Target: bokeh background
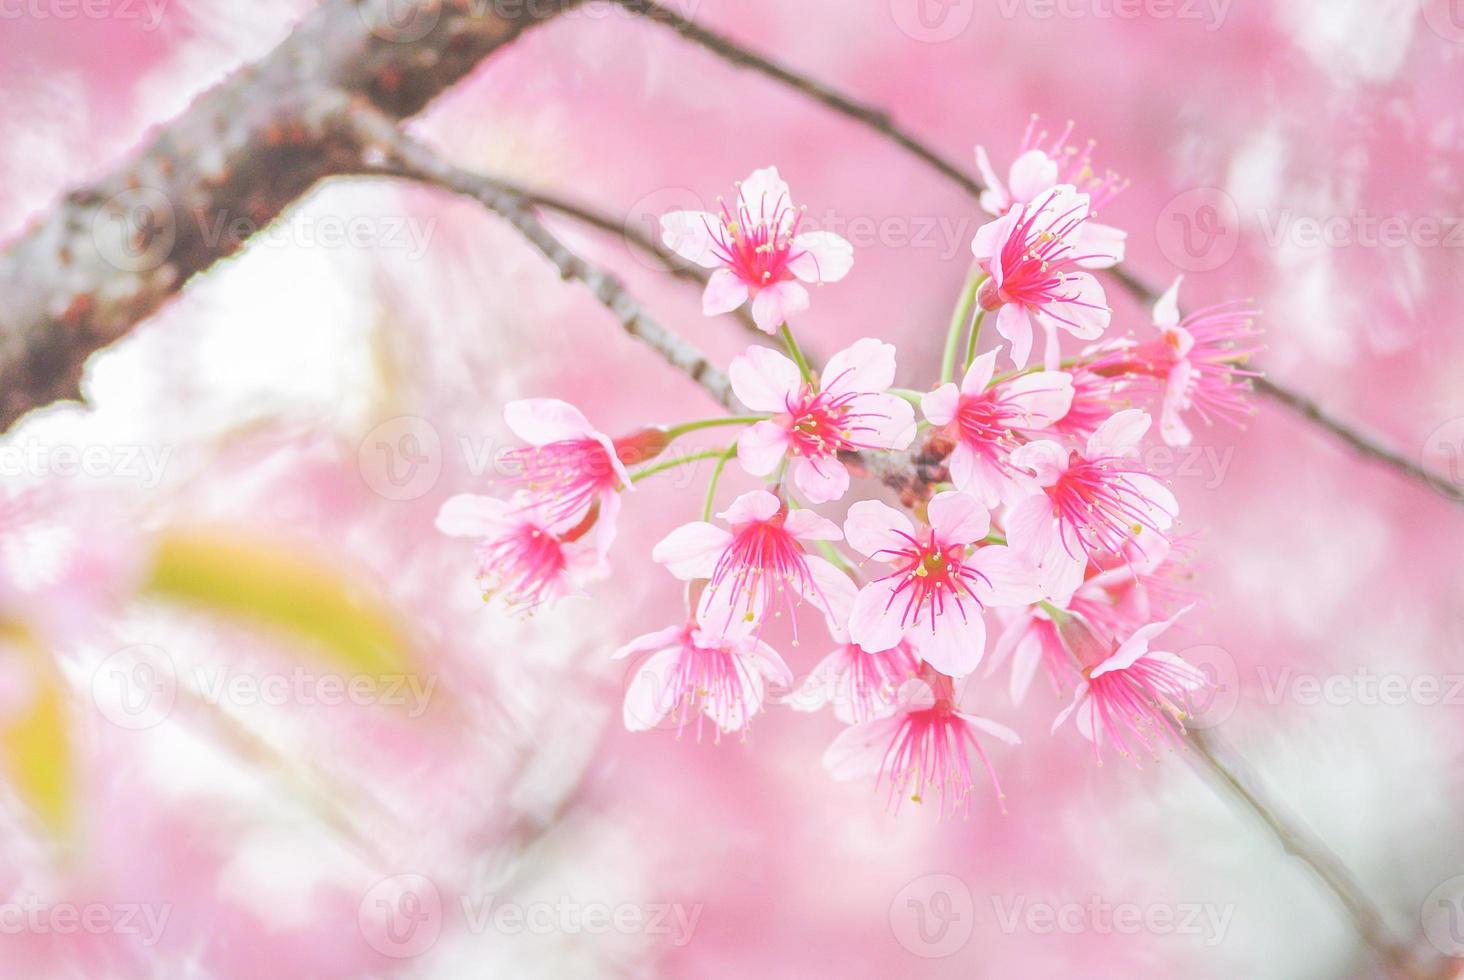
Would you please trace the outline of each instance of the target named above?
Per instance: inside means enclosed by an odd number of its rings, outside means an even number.
[[[93,404],[38,411],[3,436],[3,599],[30,639],[8,631],[0,707],[10,725],[52,694],[66,749],[27,757],[0,813],[0,973],[29,977],[984,977],[1366,977],[1378,975],[1334,901],[1253,819],[1218,796],[1182,755],[1099,766],[1074,731],[1047,732],[1062,699],[1041,684],[1018,710],[1000,680],[973,684],[973,704],[1022,733],[1024,745],[994,750],[1008,810],[980,792],[963,820],[909,805],[893,816],[870,784],[834,784],[819,765],[835,719],[776,708],[740,740],[625,733],[618,718],[624,675],[611,650],[679,615],[679,586],[648,558],[651,543],[698,512],[704,469],[647,483],[627,503],[612,577],[589,597],[521,619],[485,607],[473,586],[471,550],[432,531],[435,509],[452,493],[489,490],[504,401],[536,394],[573,399],[607,432],[713,414],[713,406],[487,212],[432,191],[361,179],[327,183],[121,343],[91,360],[84,387]],[[1184,270],[1189,304],[1251,298],[1264,312],[1266,372],[1463,483],[1464,9],[1414,0],[994,0],[683,0],[676,8],[879,106],[952,158],[968,164],[979,141],[1005,166],[1031,113],[1097,141],[1096,159],[1133,182],[1103,218],[1129,230],[1129,266],[1159,284]],[[1294,817],[1339,852],[1403,935],[1427,951],[1464,952],[1441,927],[1464,892],[1461,798],[1464,511],[1440,494],[1377,467],[1275,404],[1262,403],[1247,430],[1199,428],[1196,451],[1165,462],[1194,544],[1198,606],[1177,641],[1221,686],[1199,719],[1233,743]],[[660,212],[711,201],[757,167],[776,163],[815,222],[855,242],[854,273],[817,295],[799,330],[819,352],[874,334],[900,345],[900,385],[928,387],[980,213],[961,191],[869,131],[622,12],[597,4],[522,38],[433,105],[413,127],[458,162],[583,201],[647,232]],[[140,0],[90,6],[19,0],[0,6],[0,234],[14,235],[70,187],[102,172],[226,73],[268,52],[311,5],[301,0]],[[300,632],[171,602],[143,584],[152,548],[200,526],[247,549],[235,570],[270,579],[276,561],[311,581],[344,581],[352,615],[393,623],[432,690],[331,700],[320,679],[338,672]],[[566,242],[618,272],[661,316],[724,362],[747,342],[730,320],[701,318],[697,296],[613,237],[553,218]],[[827,648],[816,627],[787,658],[805,672]],[[1115,333],[1148,320],[1116,290]],[[410,936],[383,923],[381,909],[419,914]],[[65,928],[65,908],[94,915],[98,928]],[[270,683],[305,676],[278,698]]]

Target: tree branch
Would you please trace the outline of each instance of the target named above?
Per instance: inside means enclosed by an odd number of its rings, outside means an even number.
[[[290,36],[262,60],[239,71],[200,98],[116,170],[91,185],[72,191],[0,254],[0,432],[29,410],[60,399],[78,398],[82,364],[91,353],[120,338],[179,291],[189,278],[235,251],[323,177],[357,168],[359,158],[342,125],[342,110],[353,101],[367,102],[392,119],[412,116],[486,57],[535,24],[581,2],[569,0],[497,5],[458,0],[330,0],[312,12]]]
[[[672,30],[734,66],[762,74],[805,95],[833,111],[859,123],[910,153],[975,199],[984,188],[978,178],[896,124],[886,111],[847,95],[781,63],[753,51],[726,36],[699,25],[695,21],[652,0],[613,0],[625,9]],[[1457,503],[1464,503],[1464,488],[1414,461],[1395,448],[1321,408],[1314,400],[1262,375],[1254,381],[1254,390],[1336,437],[1353,451],[1414,481],[1425,484]],[[1155,303],[1160,291],[1122,267],[1113,270],[1113,277],[1141,303]]]

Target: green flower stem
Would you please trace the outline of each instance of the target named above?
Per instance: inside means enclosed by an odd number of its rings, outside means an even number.
[[[975,358],[979,337],[986,313],[986,310],[980,310],[976,314],[972,322],[966,350],[965,367],[968,371]]]
[[[942,360],[940,380],[945,383],[953,380],[957,353],[962,331],[969,322],[976,304],[977,294],[987,275],[974,265],[964,286],[951,319]]]
[[[631,483],[637,483],[647,478],[677,467],[702,460],[720,457],[726,453],[726,449],[719,448],[682,456],[674,457],[663,461],[630,474]]]
[[[666,429],[666,435],[668,439],[674,439],[693,431],[716,427],[734,425],[749,425],[770,418],[766,415],[750,415],[748,416],[723,416],[686,422]]]
[[[718,485],[727,461],[737,452],[735,443],[721,453],[716,463],[709,483],[702,517],[702,521],[710,521],[713,513]]]
[[[805,382],[812,383],[813,379],[812,372],[806,358],[795,340],[789,325],[785,322],[781,327],[779,335],[783,342],[790,356],[798,366],[800,373]]]

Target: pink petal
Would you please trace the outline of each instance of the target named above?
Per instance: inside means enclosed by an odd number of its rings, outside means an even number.
[[[1183,419],[1183,411],[1189,407],[1190,400],[1188,390],[1193,368],[1188,360],[1180,360],[1172,367],[1166,380],[1166,386],[1161,411],[1161,435],[1166,444],[1173,446],[1188,446],[1192,440],[1192,434]]]
[[[1041,570],[1031,556],[1018,549],[1008,546],[991,545],[980,548],[968,563],[985,579],[975,586],[977,597],[986,607],[1023,607],[1036,602],[1044,597]]]
[[[444,502],[438,512],[435,523],[437,530],[444,534],[457,537],[490,538],[501,534],[505,528],[512,525],[513,506],[506,501],[490,497],[467,494],[458,494]]]
[[[791,473],[795,484],[811,503],[818,504],[836,501],[842,498],[851,484],[846,466],[837,459],[825,457],[818,459],[802,458],[794,462]]]
[[[1162,329],[1177,326],[1180,320],[1177,298],[1179,289],[1183,279],[1180,274],[1153,305],[1152,314],[1153,323]]]
[[[822,764],[831,777],[839,782],[863,778],[879,772],[892,741],[903,722],[899,715],[891,715],[847,728],[837,736],[824,753]]]
[[[632,732],[647,731],[656,727],[674,706],[680,693],[673,685],[672,676],[681,652],[679,646],[666,649],[650,658],[638,667],[632,680],[627,686],[623,707],[623,722],[627,730]]]
[[[1070,410],[1074,392],[1071,375],[1060,371],[1043,371],[1018,377],[1002,386],[1002,400],[1018,407],[1023,413],[1020,428],[1029,429],[1041,429],[1052,425],[1063,418]]]
[[[756,522],[770,520],[782,507],[782,503],[774,494],[765,490],[754,490],[738,496],[727,509],[716,515],[734,527]]]
[[[964,611],[951,603],[935,617],[934,629],[924,620],[915,628],[918,638],[917,649],[922,659],[937,670],[952,677],[963,677],[975,671],[984,656],[986,631],[979,607],[974,602],[966,602]]]
[[[715,238],[712,230],[720,227],[720,217],[706,212],[689,211],[667,213],[661,217],[662,243],[675,254],[703,268],[711,269],[722,265],[715,244]]]
[[[794,315],[807,309],[810,304],[808,290],[798,282],[785,281],[758,290],[753,302],[753,317],[759,328],[770,335],[776,333],[781,325],[789,321]]]
[[[843,534],[836,523],[809,509],[790,510],[784,523],[785,529],[797,539],[809,541],[819,540],[832,541],[842,540]]]
[[[955,417],[959,405],[960,391],[954,383],[946,383],[933,391],[922,395],[921,402],[922,413],[933,425],[942,426],[951,422]]]
[[[890,649],[898,644],[904,633],[902,620],[903,604],[898,602],[891,603],[893,591],[898,584],[893,577],[865,585],[857,594],[849,618],[849,632],[851,640],[870,653],[875,653]]]
[[[505,422],[516,437],[533,446],[541,446],[556,442],[602,437],[576,407],[564,401],[550,398],[535,398],[508,402],[504,408]]]
[[[780,211],[791,210],[792,202],[788,185],[781,177],[776,167],[767,167],[755,171],[739,185],[740,201],[755,222],[771,222]]]
[[[1090,269],[1108,269],[1120,262],[1125,258],[1127,233],[1121,229],[1089,220],[1078,229],[1074,241],[1075,252],[1082,257],[1076,263],[1079,267]]]
[[[1000,216],[1010,207],[1012,200],[1007,190],[992,166],[988,154],[983,146],[977,144],[975,151],[977,165],[984,187],[979,200],[982,208],[990,214]]]
[[[1009,303],[1002,306],[997,312],[996,325],[999,334],[1012,344],[1011,355],[1013,364],[1018,368],[1025,368],[1030,358],[1033,341],[1033,325],[1032,318],[1026,308],[1018,304]]]
[[[787,410],[788,402],[798,394],[802,386],[802,380],[796,364],[783,354],[765,347],[753,346],[732,360],[728,373],[734,393],[745,406],[755,412],[781,413]]]
[[[714,272],[709,279],[702,298],[702,311],[705,316],[716,316],[736,310],[746,302],[750,293],[748,285],[731,270],[723,268]]]
[[[1112,315],[1101,283],[1089,273],[1069,273],[1065,278],[1062,297],[1044,306],[1035,312],[1039,319],[1080,339],[1091,340],[1098,338],[1109,325]]]
[[[972,727],[1009,745],[1021,745],[1021,740],[1017,733],[1008,727],[984,717],[972,715],[962,712],[956,712],[956,715]]]
[[[896,371],[896,347],[873,338],[864,338],[831,356],[821,373],[822,389],[830,394],[856,393],[883,393],[893,384]]]
[[[1029,203],[1057,184],[1059,174],[1057,163],[1041,150],[1033,149],[1025,152],[1014,161],[1009,174],[1011,195],[1016,203]]]
[[[1009,462],[1013,466],[1030,472],[1040,485],[1046,487],[1054,485],[1066,470],[1069,456],[1068,451],[1060,444],[1051,440],[1035,440],[1016,448],[1009,454]]]
[[[765,476],[773,472],[784,458],[789,444],[789,432],[781,425],[770,420],[756,423],[744,431],[739,437],[737,445],[737,454],[740,465],[749,474],[755,476]]]
[[[1005,242],[1010,236],[1020,216],[1018,212],[1014,210],[978,228],[973,238],[972,247],[973,256],[982,264],[990,263],[989,271],[998,286],[1001,284],[1000,271],[1000,263],[997,259]]]
[[[885,394],[865,394],[851,402],[851,408],[862,415],[858,422],[865,430],[858,433],[858,440],[876,448],[903,450],[913,442],[917,432],[914,408],[908,401],[895,395]]]
[[[914,537],[915,531],[913,524],[905,514],[879,501],[870,500],[857,502],[849,508],[844,527],[845,538],[850,546],[865,556],[878,559],[882,552],[900,550],[908,545],[908,538]]]
[[[674,645],[679,647],[681,637],[686,627],[682,625],[674,625],[669,627],[640,636],[619,647],[612,655],[611,659],[620,660],[638,653],[663,650]]]
[[[843,279],[852,268],[854,261],[854,251],[852,245],[839,235],[826,231],[817,231],[798,235],[792,242],[792,257],[787,268],[802,281],[810,283],[832,283]]]
[[[1085,455],[1090,460],[1125,455],[1137,447],[1151,425],[1151,417],[1141,409],[1126,409],[1116,413],[1102,423],[1088,439]]]
[[[985,537],[990,528],[990,513],[975,496],[959,491],[947,491],[935,495],[928,504],[929,521],[937,539],[944,544],[968,544]]]
[[[655,562],[665,565],[674,576],[685,581],[710,577],[719,557],[731,539],[730,532],[709,523],[697,521],[682,525],[671,532],[653,548],[652,557]]]
[[[814,590],[805,597],[823,612],[833,626],[838,628],[849,621],[858,592],[858,588],[848,575],[831,562],[817,555],[808,555],[805,559],[812,577]]]
[[[1168,619],[1161,622],[1148,624],[1138,629],[1116,649],[1112,655],[1092,670],[1092,676],[1098,676],[1109,671],[1126,669],[1148,653],[1151,641],[1166,631],[1179,619],[1195,607],[1192,602],[1177,612]]]
[[[960,388],[960,394],[968,396],[976,396],[984,392],[994,374],[997,355],[1000,350],[1000,346],[981,355],[974,359],[964,375]]]

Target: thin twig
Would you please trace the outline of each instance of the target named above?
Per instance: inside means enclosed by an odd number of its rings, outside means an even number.
[[[861,124],[909,152],[976,199],[984,188],[977,177],[895,123],[890,114],[878,107],[852,97],[768,57],[755,52],[737,42],[651,0],[613,0],[623,8],[674,31],[732,65],[760,73],[803,94],[835,112]],[[1391,469],[1408,479],[1428,485],[1456,503],[1464,503],[1464,489],[1381,440],[1323,410],[1314,400],[1264,376],[1255,380],[1255,390],[1305,420],[1324,429],[1361,456]],[[1112,270],[1113,277],[1138,300],[1151,305],[1160,293],[1140,277],[1121,267]]]

